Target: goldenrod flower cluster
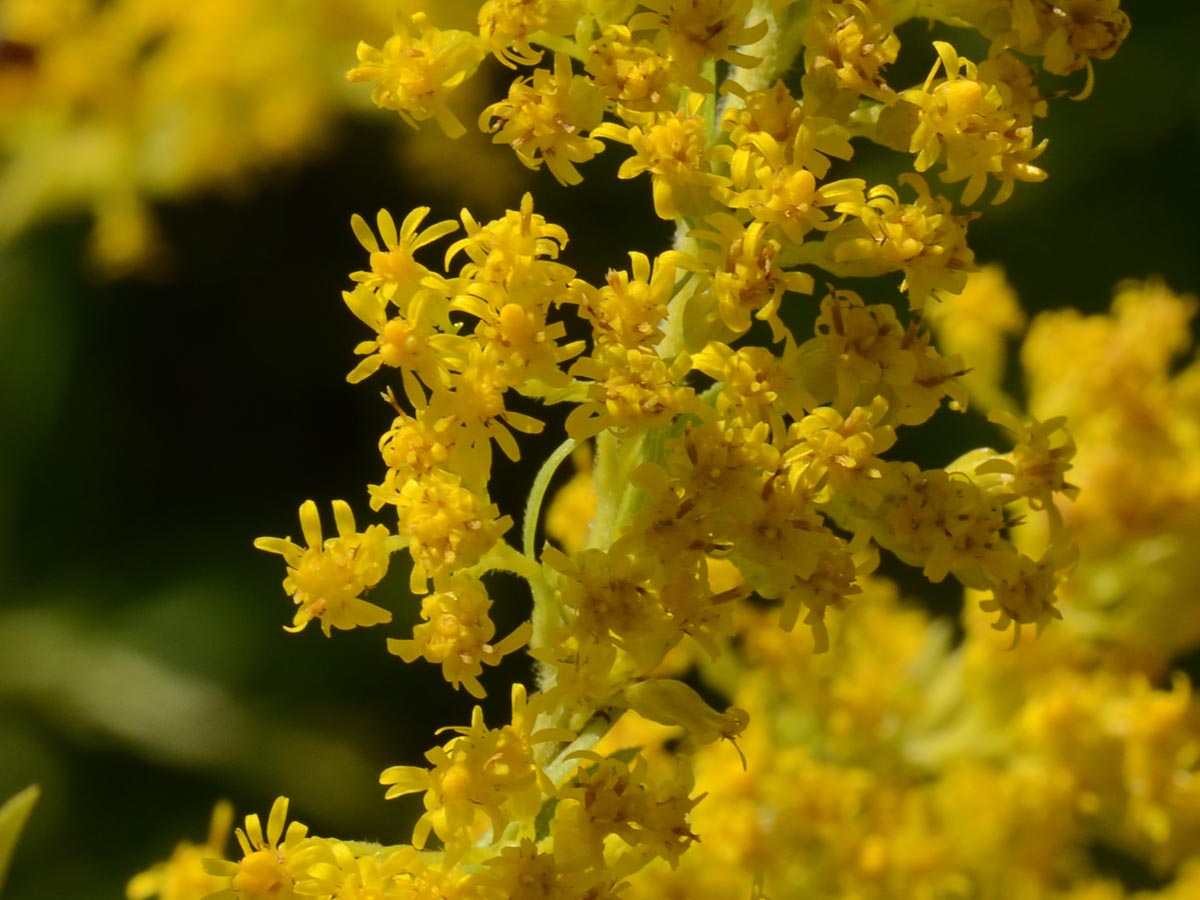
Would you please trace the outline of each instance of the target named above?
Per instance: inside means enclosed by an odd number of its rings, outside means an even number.
[[[92,0],[4,0],[0,14],[0,241],[11,237],[40,218],[83,207],[96,216],[89,247],[93,257],[106,271],[122,273],[153,265],[165,251],[149,205],[153,200],[244,183],[258,170],[305,156],[325,144],[333,122],[354,103],[337,72],[344,67],[338,37],[348,41],[361,29],[389,20],[391,0]]]
[[[1123,286],[1112,317],[1044,316],[1032,323],[1024,353],[1031,416],[1000,388],[1005,334],[1021,329],[1021,311],[996,270],[978,271],[966,236],[976,200],[1004,203],[1020,183],[1045,179],[1036,124],[1056,94],[1091,91],[1094,61],[1115,53],[1130,25],[1113,0],[956,0],[886,3],[881,0],[486,0],[474,32],[447,27],[434,8],[402,16],[381,48],[363,42],[349,79],[372,83],[377,105],[455,136],[469,117],[527,166],[576,185],[599,152],[626,153],[618,178],[647,177],[655,215],[676,225],[675,245],[590,284],[569,263],[567,231],[540,214],[530,193],[498,219],[427,222],[429,208],[351,221],[366,258],[343,298],[365,329],[348,381],[377,383],[393,410],[368,506],[384,520],[360,530],[345,501],[332,502],[338,536],[326,538],[312,500],[300,507],[305,544],[260,537],[257,547],[284,556],[296,631],[315,621],[325,632],[391,621],[367,596],[404,553],[423,622],[387,647],[404,660],[437,663],[451,685],[483,698],[485,668],[528,645],[537,683],[511,686],[511,720],[449,727],[421,764],[393,765],[380,775],[389,797],[418,794],[424,807],[408,843],[388,846],[314,836],[286,817],[286,798],[238,832],[241,858],[208,861],[193,890],[173,874],[199,852],[189,847],[131,884],[131,897],[349,898],[926,897],[1117,898],[1125,891],[1099,877],[1094,848],[1111,847],[1178,881],[1160,897],[1186,896],[1200,884],[1200,720],[1186,678],[1171,675],[1172,655],[1200,641],[1187,610],[1200,474],[1196,367],[1175,367],[1192,304],[1157,284]],[[975,397],[1010,449],[979,448],[933,469],[898,455],[903,432]],[[564,406],[565,440],[537,472],[520,525],[492,499],[494,451],[519,460],[523,436],[545,431],[549,405]],[[899,600],[894,584],[873,574],[883,552],[937,583],[953,575],[970,597],[962,636]],[[889,84],[889,68],[905,53],[895,29],[914,17],[979,31],[990,48],[977,60],[938,40],[919,85]],[[534,599],[531,620],[499,638],[486,576],[499,570],[521,576]],[[459,102],[488,55],[517,72],[505,97],[474,111]],[[869,143],[891,151],[906,170],[892,182],[870,183],[853,159]],[[543,511],[554,472],[573,455],[581,470]]]
[[[821,655],[805,632],[785,633],[760,607],[739,610],[740,653],[723,657],[706,673],[752,720],[740,743],[747,765],[710,746],[695,752],[697,789],[707,793],[693,815],[693,829],[705,839],[674,868],[660,863],[632,881],[626,897],[744,898],[750,872],[768,896],[1031,898],[1035,900],[1184,900],[1200,892],[1200,705],[1174,661],[1200,644],[1195,598],[1200,421],[1192,393],[1200,368],[1186,335],[1197,303],[1152,282],[1122,284],[1109,315],[1084,316],[1074,311],[1043,313],[1033,321],[1020,354],[1030,405],[1036,412],[1065,411],[1075,439],[1058,438],[1057,426],[1013,434],[1021,449],[1001,456],[985,449],[968,455],[971,468],[1004,480],[1062,469],[1055,456],[1070,447],[1077,497],[1052,501],[1080,547],[1077,567],[1058,590],[1065,616],[1038,639],[1015,647],[989,627],[982,609],[967,610],[961,639],[944,622],[901,600],[893,583],[865,578],[862,593],[831,625],[830,651]],[[1013,323],[1012,292],[997,269],[973,276],[963,296],[945,298],[946,343],[983,346]],[[630,722],[610,736],[612,746],[663,746],[664,735]],[[1046,526],[1031,519],[1016,529],[1015,541],[1028,550],[1047,546]],[[1147,887],[1126,888],[1114,858]],[[1007,412],[991,413],[1002,426],[1020,427]],[[978,393],[1004,399],[995,380]]]

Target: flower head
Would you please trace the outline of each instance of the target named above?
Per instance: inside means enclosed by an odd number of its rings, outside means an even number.
[[[910,187],[918,194],[912,203],[901,203],[898,193],[888,185],[879,185],[869,190],[865,203],[855,199],[842,202],[834,210],[854,218],[830,234],[833,270],[850,275],[874,275],[897,270],[904,272],[905,279],[901,286],[907,292],[911,306],[920,310],[935,288],[955,293],[963,290],[968,273],[975,271],[974,256],[966,241],[966,223],[971,217],[952,214],[950,202],[932,196],[924,179],[910,172],[900,176],[901,183]]]
[[[381,209],[377,215],[377,227],[383,242],[382,247],[366,222],[358,213],[351,216],[351,226],[359,242],[369,254],[370,271],[355,272],[350,277],[370,290],[377,291],[387,300],[404,310],[417,290],[423,287],[443,288],[444,282],[415,260],[414,255],[417,250],[456,230],[458,224],[450,220],[443,221],[418,232],[420,225],[430,211],[430,207],[418,207],[406,215],[398,231],[390,212]]]
[[[316,503],[310,500],[300,506],[301,527],[308,546],[303,549],[288,538],[261,537],[255,541],[255,548],[284,556],[288,566],[284,587],[299,607],[289,631],[301,631],[313,619],[319,620],[324,634],[329,637],[332,628],[347,629],[390,622],[391,612],[363,599],[361,595],[379,582],[386,574],[390,554],[395,550],[395,542],[384,525],[372,525],[360,534],[356,529],[353,514],[348,504],[340,500],[332,501],[339,536],[324,540]]]
[[[651,173],[655,211],[660,218],[672,220],[681,215],[694,215],[696,210],[704,206],[711,189],[724,183],[725,178],[712,172],[712,154],[708,147],[707,126],[701,112],[705,99],[702,93],[692,93],[682,109],[637,116],[634,125],[628,127],[605,123],[594,129],[591,136],[606,138],[629,144],[635,153],[620,166],[618,177],[626,180],[645,172]]]
[[[478,37],[468,32],[453,30],[440,30],[429,25],[425,13],[418,12],[407,18],[400,13],[395,20],[395,32],[379,50],[362,41],[357,48],[359,64],[347,73],[348,80],[377,82],[371,97],[378,107],[395,110],[410,126],[433,117],[448,136],[459,137],[466,129],[445,104],[449,96],[473,74],[486,54]]]
[[[999,203],[1011,196],[1016,181],[1038,182],[1046,179],[1046,173],[1031,163],[1045,150],[1047,142],[1034,143],[1029,101],[1021,97],[1015,106],[1013,90],[1003,81],[992,82],[986,79],[975,64],[959,56],[952,46],[944,42],[934,42],[939,57],[922,88],[903,92],[901,98],[921,109],[919,123],[911,136],[910,151],[917,153],[915,171],[924,172],[940,159],[945,159],[946,167],[940,178],[948,183],[967,180],[962,199],[965,204],[973,203],[982,193],[990,175],[1000,181],[1001,186],[992,203]],[[946,71],[944,80],[937,77],[940,69]]]
[[[493,142],[510,144],[524,165],[536,170],[544,161],[561,184],[576,185],[583,179],[574,165],[590,160],[605,147],[602,142],[584,134],[600,124],[604,110],[604,96],[587,77],[572,74],[569,56],[556,54],[554,72],[538,68],[529,79],[515,81],[510,88],[508,98],[486,108],[479,117],[482,130],[493,134]]]
[[[456,574],[439,590],[426,596],[421,604],[421,618],[426,622],[414,628],[412,640],[388,640],[389,651],[399,656],[406,662],[412,662],[419,656],[441,665],[446,680],[455,687],[464,686],[473,697],[481,698],[486,696],[478,677],[486,665],[497,665],[505,655],[514,651],[528,641],[532,628],[527,621],[498,643],[492,643],[496,628],[489,615],[492,603],[482,583],[468,575]]]
[[[293,821],[285,828],[288,806],[287,797],[279,797],[272,806],[265,833],[257,813],[247,816],[244,829],[238,827],[236,836],[244,856],[238,863],[210,861],[206,867],[211,874],[228,879],[227,888],[209,896],[213,900],[301,900],[305,895],[297,887],[310,866],[328,858],[329,850],[324,840],[308,836],[306,825]]]
[[[516,683],[512,692],[513,711],[512,724],[489,730],[484,724],[482,710],[475,706],[470,726],[449,728],[457,735],[442,747],[432,749],[425,755],[432,768],[396,766],[383,771],[379,782],[390,787],[385,795],[390,798],[423,791],[425,811],[414,829],[413,846],[423,847],[431,830],[447,844],[459,844],[479,838],[477,825],[490,823],[492,844],[498,841],[512,816],[527,817],[539,809],[544,791],[553,790],[534,758],[534,746],[543,742],[569,739],[574,735],[561,729],[534,730],[536,711],[529,708],[524,687]]]

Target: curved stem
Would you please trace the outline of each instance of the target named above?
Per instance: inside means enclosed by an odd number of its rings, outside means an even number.
[[[525,556],[531,560],[536,560],[536,530],[542,504],[550,482],[561,463],[574,451],[578,442],[572,438],[568,438],[546,459],[534,479],[526,505],[523,522],[522,546]]]

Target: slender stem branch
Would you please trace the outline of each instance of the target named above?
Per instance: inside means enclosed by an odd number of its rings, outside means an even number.
[[[535,477],[526,505],[523,522],[522,546],[525,556],[531,560],[537,559],[535,543],[537,526],[543,501],[551,480],[562,462],[573,452],[577,445],[577,440],[568,437],[545,461]]]

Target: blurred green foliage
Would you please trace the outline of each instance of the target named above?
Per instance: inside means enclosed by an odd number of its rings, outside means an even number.
[[[348,223],[351,214],[432,204],[435,218],[455,217],[462,198],[431,193],[420,173],[399,171],[385,147],[396,124],[382,111],[375,120],[346,126],[327,154],[299,169],[273,173],[248,194],[203,196],[158,209],[176,259],[157,282],[95,280],[82,263],[83,219],[51,221],[0,253],[0,799],[36,781],[44,794],[18,850],[5,898],[118,898],[129,875],[169,853],[178,838],[202,839],[213,801],[228,796],[241,814],[266,811],[276,794],[290,795],[296,815],[316,832],[399,841],[416,815],[411,802],[384,803],[376,774],[387,765],[419,762],[435,727],[467,720],[471,699],[446,687],[435,668],[388,657],[380,630],[286,635],[291,613],[278,560],[251,550],[254,536],[298,534],[296,511],[303,499],[345,498],[366,516],[365,487],[383,471],[372,448],[391,418],[372,384],[355,389],[343,381],[362,329],[339,301],[349,273],[364,263]],[[1039,133],[1050,138],[1044,186],[1020,185],[1014,199],[970,227],[979,261],[1001,261],[1029,310],[1065,305],[1100,311],[1119,279],[1160,273],[1176,291],[1200,291],[1200,183],[1192,171],[1200,153],[1200,72],[1193,64],[1200,12],[1144,2],[1127,4],[1135,30],[1117,58],[1099,65],[1096,93],[1086,103],[1057,105]],[[671,237],[650,211],[647,184],[615,182],[621,148],[612,147],[588,169],[583,187],[566,192],[542,174],[508,186],[509,205],[532,185],[539,210],[572,235],[564,260],[590,279],[625,263],[627,249],[659,250]],[[515,515],[539,459],[560,439],[552,424],[542,442],[496,480],[512,488],[497,500]],[[400,613],[385,633],[403,637],[417,615],[400,574],[372,597]],[[512,594],[498,624],[502,634],[524,616],[520,594]],[[927,450],[943,461],[960,451],[960,431],[946,431],[945,445]],[[512,659],[484,684],[503,684],[528,670]],[[494,691],[487,708],[507,710],[506,691]],[[907,42],[929,38],[919,26],[901,34]],[[480,218],[500,211],[472,204]]]

